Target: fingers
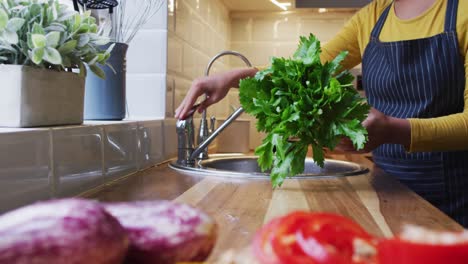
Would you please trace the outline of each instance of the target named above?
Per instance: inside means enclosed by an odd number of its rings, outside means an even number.
[[[200,95],[196,90],[199,90],[197,89],[193,90],[190,90],[186,97],[186,98],[183,109],[182,110],[180,114],[181,116],[181,118],[186,118],[187,113],[190,111],[193,106]]]
[[[217,102],[214,96],[209,96],[211,97],[208,97],[203,101],[200,103],[199,109],[198,107],[198,112],[201,113],[205,110],[211,105]]]
[[[335,148],[334,151],[341,152],[354,153],[358,153],[360,152],[356,150],[352,142],[349,138],[345,137],[343,137]]]
[[[175,114],[175,118],[180,119],[185,119],[187,114],[191,109],[195,103],[199,96],[203,94],[203,89],[199,81],[194,81],[191,88],[190,88],[188,93],[184,99],[181,104],[177,109]]]
[[[366,148],[358,150],[352,145],[352,142],[350,145],[346,144],[339,144],[339,145],[335,147],[334,152],[344,154],[346,153],[351,154],[361,154],[370,152],[366,149]]]
[[[185,98],[184,98],[181,103],[177,108],[175,111],[175,118],[179,118],[180,117],[180,113],[183,108],[185,104]]]
[[[372,111],[373,107],[370,112],[366,118],[362,123],[363,127],[368,128],[372,123],[373,121],[374,123],[375,118],[373,110]]]

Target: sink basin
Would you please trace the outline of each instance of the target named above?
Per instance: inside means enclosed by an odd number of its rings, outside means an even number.
[[[190,167],[179,165],[175,161],[169,164],[170,167],[178,171],[185,173],[201,175],[207,175],[224,177],[247,178],[266,178],[269,176],[269,172],[262,172],[257,163],[257,156],[246,156],[242,155],[236,156],[211,155],[210,159],[199,161],[197,165]],[[350,162],[329,159],[325,160],[325,165],[322,169],[314,163],[313,159],[307,158],[305,162],[305,168],[303,173],[295,176],[292,178],[313,178],[336,177],[340,177],[360,175],[368,172],[368,169],[358,164]]]

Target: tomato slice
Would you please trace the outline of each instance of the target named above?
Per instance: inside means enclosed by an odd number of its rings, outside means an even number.
[[[328,213],[312,213],[298,211],[273,220],[257,232],[253,245],[255,254],[262,264],[395,264],[439,264],[443,263],[454,264],[468,264],[468,230],[460,233],[440,232],[427,230],[409,229],[398,237],[380,240],[377,245],[373,237],[357,224],[351,220],[341,216]]]
[[[309,225],[304,227],[302,231],[305,237],[314,236],[321,244],[333,245],[335,249],[339,250],[339,255],[345,257],[345,259],[351,259],[354,254],[354,240],[357,238],[367,241],[371,241],[372,237],[356,223],[342,216],[321,213],[314,216],[316,222],[314,226]]]
[[[276,229],[273,237],[271,243],[274,251],[282,263],[302,263],[307,264],[309,263],[313,264],[314,262],[310,257],[306,255],[300,246],[297,242],[296,235],[296,231],[298,231],[299,227],[305,225],[312,220],[310,217],[310,213],[304,212],[294,212],[280,219],[280,221]]]
[[[354,253],[354,240],[358,238],[372,243],[372,237],[356,223],[344,217],[338,215],[327,213],[312,213],[299,211],[290,214],[280,219],[276,226],[271,243],[274,253],[281,263],[296,264],[294,263],[309,264],[346,264],[363,263],[353,259]]]
[[[271,242],[275,231],[281,219],[277,218],[278,219],[274,219],[260,229],[256,234],[254,238],[253,245],[253,250],[254,254],[257,258],[258,261],[262,264],[281,264],[275,253],[274,253],[270,242]]]
[[[316,238],[312,236],[305,239],[301,231],[296,234],[296,239],[298,244],[301,249],[312,261],[312,263],[327,263],[346,264],[350,263],[346,259],[335,253],[338,253],[334,249],[329,247],[326,242]]]
[[[428,244],[411,242],[412,241],[407,241],[397,238],[381,240],[378,245],[378,264],[392,264],[396,263],[401,264],[440,264],[444,263],[451,264],[464,264],[468,263],[468,242],[449,245]]]

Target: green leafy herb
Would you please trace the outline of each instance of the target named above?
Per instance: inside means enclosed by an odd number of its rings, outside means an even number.
[[[274,187],[280,186],[286,177],[301,174],[304,170],[304,163],[309,146],[312,145],[314,161],[320,166],[324,167],[324,147],[334,149],[341,137],[345,136],[350,138],[357,149],[363,148],[367,140],[367,131],[361,124],[368,114],[369,108],[364,99],[360,97],[352,84],[353,76],[347,71],[340,72],[342,62],[348,53],[343,51],[332,61],[322,64],[320,60],[321,49],[319,40],[312,33],[309,38],[301,37],[299,47],[291,59],[273,57],[269,67],[257,73],[255,77],[242,80],[240,84],[240,101],[246,112],[254,115],[257,119],[257,130],[268,133],[260,146],[256,148],[255,154],[259,156],[258,161],[259,165],[263,171],[271,169],[271,180]],[[291,141],[290,138],[297,138],[297,141]]]

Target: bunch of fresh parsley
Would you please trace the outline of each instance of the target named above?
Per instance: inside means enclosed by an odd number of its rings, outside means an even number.
[[[320,60],[321,49],[319,40],[312,34],[308,38],[301,37],[298,49],[290,59],[273,57],[269,67],[259,72],[252,78],[243,79],[240,83],[240,101],[246,112],[254,115],[257,119],[257,130],[268,133],[260,146],[256,148],[255,154],[259,156],[258,163],[263,171],[271,169],[270,177],[274,187],[280,186],[286,177],[301,174],[304,170],[304,164],[309,145],[312,145],[314,161],[320,166],[324,167],[324,156],[323,147],[334,149],[342,136],[349,137],[357,149],[363,148],[367,140],[367,131],[361,124],[369,112],[369,107],[364,99],[360,97],[352,84],[353,76],[347,71],[340,72],[341,64],[348,52],[342,52],[332,61],[322,64]],[[299,139],[294,141],[290,138]]]

